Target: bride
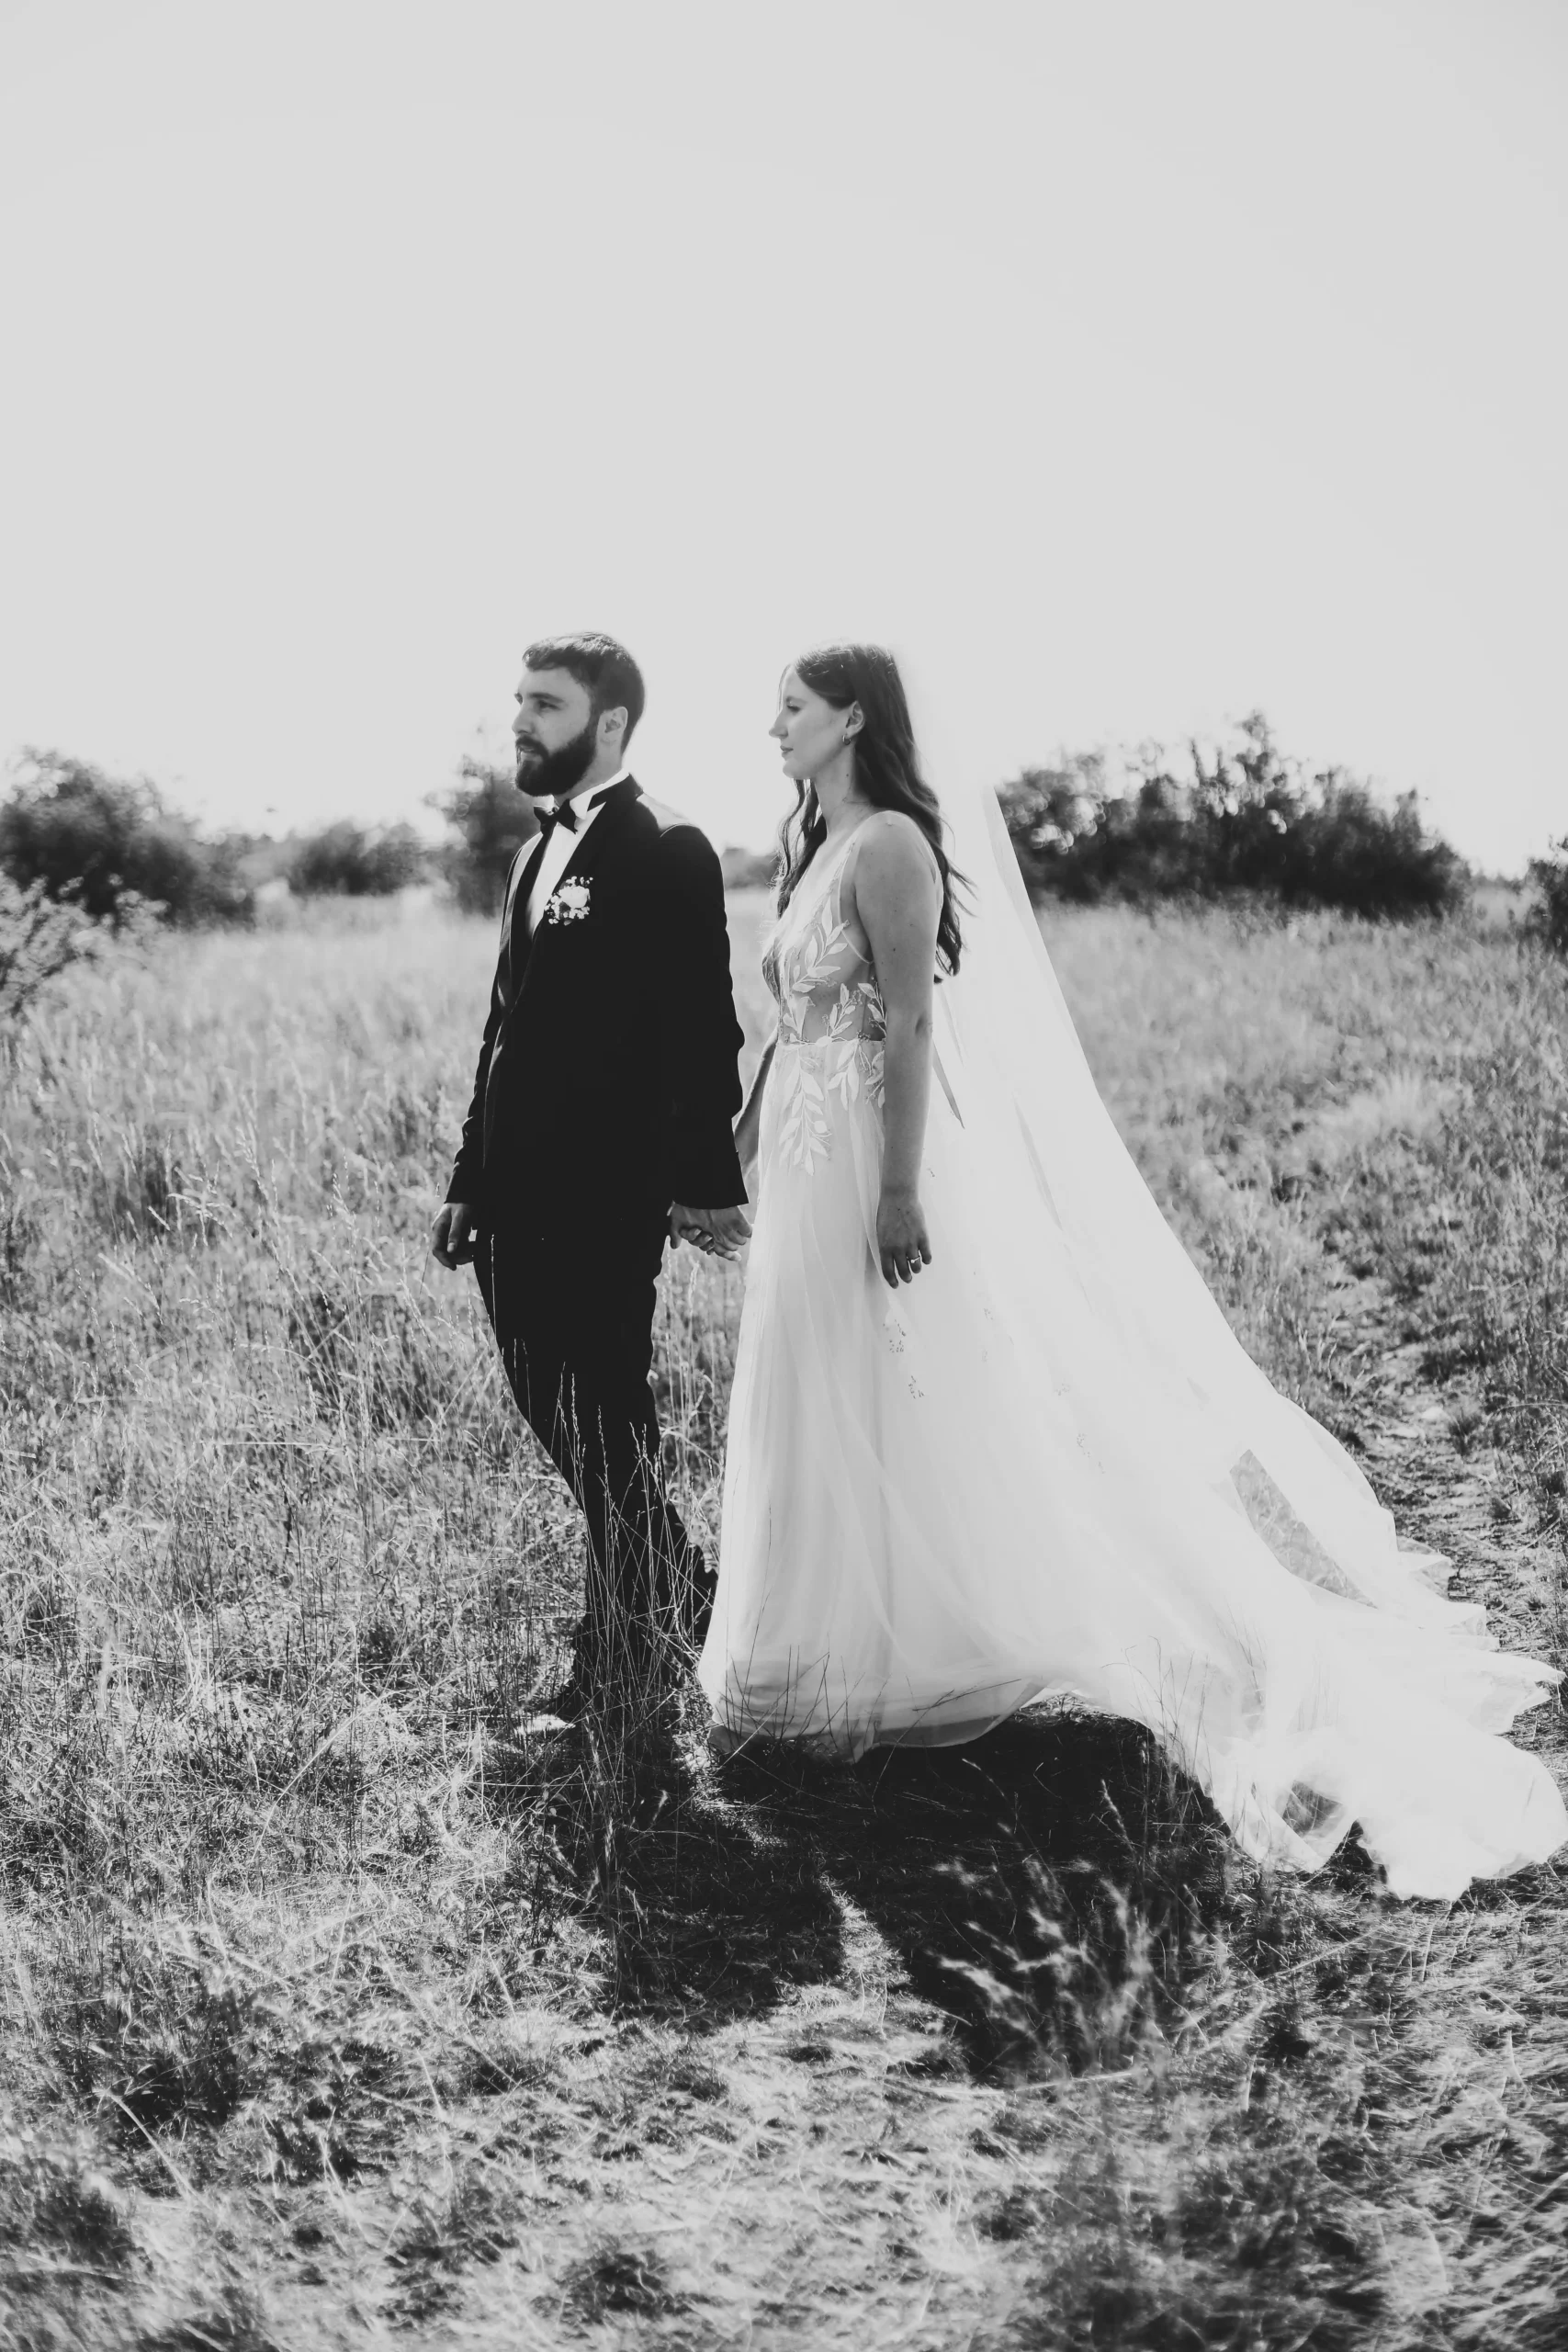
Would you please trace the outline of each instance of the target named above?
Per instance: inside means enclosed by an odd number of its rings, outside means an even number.
[[[1442,1897],[1551,1854],[1568,1838],[1568,1815],[1544,1766],[1498,1736],[1558,1679],[1548,1666],[1499,1652],[1478,1609],[1441,1598],[1442,1561],[1398,1547],[1392,1522],[1345,1452],[1251,1363],[1141,1182],[1098,1096],[1047,961],[992,796],[939,805],[921,772],[898,667],[879,647],[839,644],[804,655],[784,674],[773,732],[796,790],[777,924],[764,963],[779,1021],[737,1133],[756,1209],[730,1414],[718,1590],[698,1671],[725,1746],[761,1735],[852,1757],[877,1744],[966,1741],[1033,1701],[1066,1701],[1144,1723],[1204,1789],[1254,1858],[1312,1871],[1356,1823],[1396,1894]]]

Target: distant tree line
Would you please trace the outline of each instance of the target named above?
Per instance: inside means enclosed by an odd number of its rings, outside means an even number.
[[[1069,755],[1053,767],[1027,769],[1000,791],[1003,811],[1026,883],[1033,892],[1081,902],[1210,899],[1243,892],[1292,905],[1336,908],[1364,916],[1398,917],[1450,911],[1462,901],[1471,877],[1460,854],[1425,825],[1413,792],[1388,801],[1338,767],[1310,773],[1280,752],[1262,713],[1243,720],[1234,745],[1207,754],[1194,742],[1179,759],[1159,751],[1142,755],[1138,781],[1111,786],[1100,753]]]
[[[150,780],[123,780],[61,751],[26,752],[19,775],[0,804],[0,868],[19,888],[75,908],[79,914],[113,923],[132,912],[180,926],[253,921],[259,894],[281,880],[299,898],[387,896],[420,881],[439,881],[462,910],[498,914],[515,853],[538,831],[533,807],[517,790],[512,768],[463,756],[452,786],[427,797],[447,826],[448,841],[432,847],[406,822],[379,828],[344,819],[310,833],[283,838],[232,830],[210,836],[172,806]],[[726,883],[732,888],[765,886],[773,876],[777,854],[728,849],[722,854]]]
[[[254,918],[257,888],[280,876],[299,897],[389,895],[427,876],[434,855],[408,823],[371,828],[348,820],[287,840],[232,831],[208,835],[145,778],[121,779],[61,751],[26,752],[18,777],[0,804],[0,870],[18,889],[73,906],[83,916],[114,924],[152,914],[175,926],[245,922]]]
[[[1471,877],[1458,853],[1425,825],[1413,793],[1390,800],[1338,767],[1310,772],[1280,752],[1265,718],[1252,713],[1227,748],[1147,752],[1113,781],[1104,754],[1077,752],[1021,773],[998,795],[1025,881],[1032,892],[1081,902],[1205,899],[1237,894],[1382,918],[1450,912],[1462,901]],[[386,896],[422,879],[443,882],[457,907],[491,916],[499,910],[515,852],[537,831],[533,811],[506,768],[465,756],[450,786],[428,798],[449,831],[445,845],[429,847],[407,823],[377,828],[344,819],[307,835],[206,834],[145,779],[123,780],[60,751],[30,752],[0,806],[0,872],[26,899],[34,926],[45,899],[96,922],[197,924],[251,921],[259,891],[281,879],[300,898]],[[1568,955],[1568,837],[1530,865],[1533,893],[1525,928]],[[728,888],[765,887],[774,876],[774,854],[726,849],[722,865]]]
[[[0,869],[23,891],[35,888],[52,900],[69,899],[93,920],[117,922],[131,908],[156,907],[169,922],[184,924],[248,920],[254,910],[254,891],[240,869],[240,846],[233,836],[209,840],[189,819],[171,808],[150,781],[115,779],[90,764],[58,751],[26,753],[22,774],[0,807]]]

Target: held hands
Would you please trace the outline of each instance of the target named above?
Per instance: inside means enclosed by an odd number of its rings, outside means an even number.
[[[706,1253],[730,1258],[738,1256],[750,1234],[750,1223],[740,1207],[705,1208],[674,1204],[670,1214],[670,1232],[672,1242],[686,1241]],[[474,1261],[479,1237],[474,1210],[463,1203],[447,1203],[438,1212],[432,1229],[431,1251],[439,1263],[450,1270]]]
[[[877,1250],[883,1277],[889,1287],[897,1289],[902,1282],[912,1282],[921,1268],[933,1261],[925,1218],[917,1195],[884,1193],[878,1204],[876,1231]]]
[[[743,1208],[737,1206],[706,1208],[674,1203],[670,1210],[669,1227],[671,1243],[686,1242],[706,1254],[728,1258],[738,1258],[750,1234],[750,1227]]]
[[[450,1271],[472,1261],[476,1254],[478,1235],[474,1210],[469,1205],[459,1203],[447,1203],[438,1211],[432,1229],[431,1250],[436,1261]]]

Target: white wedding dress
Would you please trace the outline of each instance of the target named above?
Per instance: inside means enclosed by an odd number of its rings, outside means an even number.
[[[781,1027],[761,1114],[760,1185],[730,1411],[718,1591],[699,1671],[722,1742],[780,1736],[853,1758],[874,1744],[962,1742],[1035,1700],[1063,1700],[1144,1723],[1207,1792],[1250,1855],[1312,1871],[1356,1822],[1396,1894],[1441,1897],[1551,1854],[1568,1838],[1564,1804],[1543,1765],[1499,1736],[1557,1679],[1547,1666],[1498,1651],[1478,1610],[1442,1598],[1443,1562],[1398,1548],[1392,1521],[1347,1453],[1251,1363],[1145,1189],[1101,1104],[1053,978],[992,797],[968,802],[953,846],[973,884],[960,978],[938,986],[933,1081],[921,1187],[934,1262],[895,1294],[881,1280],[874,1241],[882,1153],[883,1010],[864,937],[844,912],[860,830],[818,854],[772,939],[766,963]]]

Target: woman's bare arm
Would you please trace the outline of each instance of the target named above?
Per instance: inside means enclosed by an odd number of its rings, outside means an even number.
[[[930,1095],[933,989],[942,888],[930,849],[912,820],[887,811],[867,821],[865,837],[858,851],[851,881],[855,909],[869,941],[886,1019],[885,1057],[884,1155],[876,1245],[884,1279],[894,1288],[932,1260],[919,1186]]]

